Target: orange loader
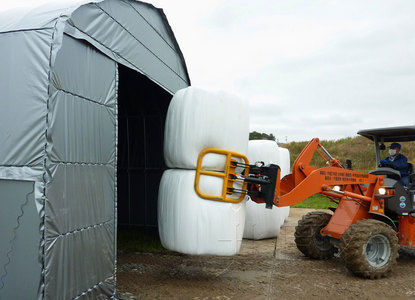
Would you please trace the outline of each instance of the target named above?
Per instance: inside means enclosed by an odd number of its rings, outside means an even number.
[[[364,173],[352,170],[349,159],[345,167],[322,146],[318,138],[312,139],[302,151],[292,166],[292,173],[281,179],[279,166],[274,164],[266,165],[260,162],[250,165],[248,160],[244,155],[226,150],[210,148],[204,150],[199,154],[195,183],[195,191],[200,197],[212,200],[236,203],[242,201],[248,194],[256,203],[265,203],[268,208],[294,205],[317,193],[329,198],[337,207],[330,208],[332,213],[316,211],[306,214],[298,223],[295,233],[295,240],[297,247],[305,256],[315,259],[328,259],[338,253],[347,268],[354,274],[361,277],[374,279],[384,277],[392,270],[398,257],[398,252],[401,247],[410,247],[415,250],[415,176],[409,163],[409,187],[399,184],[400,173],[389,166],[383,166],[380,161],[380,150],[385,149],[384,142],[415,141],[415,126],[360,130],[359,134],[374,141],[376,154],[377,168],[369,173]],[[202,192],[199,187],[200,176],[213,176],[223,178],[222,195],[209,195]],[[210,153],[226,155],[226,166],[224,172],[203,170],[203,158]],[[315,153],[326,161],[327,166],[322,168],[313,167],[310,163]]]

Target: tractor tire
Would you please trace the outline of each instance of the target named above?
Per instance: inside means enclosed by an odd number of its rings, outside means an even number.
[[[313,259],[329,259],[333,257],[336,249],[331,243],[329,238],[321,236],[320,230],[326,226],[330,220],[332,216],[331,214],[319,211],[315,211],[307,214],[299,221],[296,227],[295,236],[295,242],[298,249],[306,256]]]
[[[396,263],[399,249],[398,238],[396,233],[392,227],[385,223],[374,219],[360,220],[353,224],[345,231],[340,240],[339,248],[341,257],[346,267],[354,274],[360,277],[374,279],[385,277],[389,274]]]

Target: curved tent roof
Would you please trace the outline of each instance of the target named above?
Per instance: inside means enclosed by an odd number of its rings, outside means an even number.
[[[78,1],[53,2],[30,9],[18,9],[4,12],[0,14],[0,35],[20,31],[52,32],[54,42],[49,39],[43,39],[44,46],[52,48],[50,52],[60,49],[61,36],[65,33],[79,39],[85,40],[93,45],[102,52],[114,60],[145,75],[168,91],[173,94],[179,89],[190,85],[190,80],[182,53],[178,45],[172,30],[162,9],[155,8],[153,5],[143,2],[127,0],[88,0]],[[34,56],[39,53],[33,53]]]
[[[13,247],[12,260],[8,259],[10,243],[0,243],[0,298],[11,299],[23,298],[56,299],[90,299],[115,297],[116,269],[117,181],[118,141],[124,142],[128,137],[124,128],[127,116],[119,115],[118,102],[134,112],[131,117],[141,121],[133,124],[139,126],[141,136],[134,136],[136,143],[139,138],[161,149],[162,128],[164,124],[161,109],[167,107],[170,95],[191,84],[184,59],[163,11],[149,4],[132,0],[103,0],[50,3],[36,8],[10,11],[0,14],[0,117],[2,124],[0,131],[0,182],[8,188],[0,188],[0,199],[7,198],[19,200],[2,203],[0,210],[0,219],[9,214],[15,220],[19,211],[24,209],[23,221],[18,228],[19,236],[30,235],[34,230],[39,235],[32,238],[32,245],[28,239]],[[0,236],[9,238],[15,223],[0,227]],[[140,115],[148,107],[152,108],[159,103],[164,105],[153,115]],[[23,189],[33,194],[29,207],[28,195],[22,199],[13,191]],[[158,137],[150,139],[146,132],[154,133]],[[161,154],[153,160],[163,159]],[[135,111],[131,107],[144,108]],[[119,131],[124,137],[118,139]]]

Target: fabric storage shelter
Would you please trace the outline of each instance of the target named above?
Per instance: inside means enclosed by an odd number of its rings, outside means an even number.
[[[157,224],[157,188],[164,166],[162,151],[164,120],[171,95],[179,89],[190,85],[184,59],[163,11],[143,2],[128,0],[107,0],[51,4],[34,9],[0,15],[0,117],[2,124],[0,128],[0,274],[0,299],[60,299],[114,297],[115,293],[117,210],[118,195],[119,224],[153,226]]]

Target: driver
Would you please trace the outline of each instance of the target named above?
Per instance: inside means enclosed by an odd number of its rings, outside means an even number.
[[[407,157],[400,153],[401,147],[402,146],[398,143],[392,143],[390,146],[389,152],[390,156],[386,158],[381,160],[381,163],[386,166],[389,166],[397,170],[401,173],[401,178],[400,182],[406,187],[409,183],[408,170],[408,166]]]

